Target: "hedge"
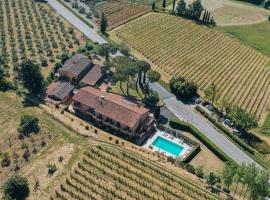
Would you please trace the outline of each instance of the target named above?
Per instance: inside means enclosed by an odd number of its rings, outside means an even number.
[[[254,149],[249,146],[237,136],[235,135],[229,130],[225,127],[213,117],[210,115],[204,110],[199,106],[196,106],[196,110],[200,112],[203,115],[210,121],[219,129],[228,136],[235,142],[245,150],[254,155]]]
[[[200,145],[197,145],[195,149],[184,159],[183,160],[184,163],[189,163],[200,151],[201,150]]]
[[[193,135],[199,140],[208,148],[219,158],[223,161],[226,162],[228,161],[235,162],[226,154],[217,146],[210,140],[201,132],[191,124],[175,119],[171,119],[169,122],[169,124],[172,128],[189,132]]]

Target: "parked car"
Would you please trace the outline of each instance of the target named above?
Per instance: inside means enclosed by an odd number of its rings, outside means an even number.
[[[225,119],[224,121],[224,125],[225,124],[231,127],[233,126],[233,122],[229,119]]]
[[[214,107],[211,105],[207,105],[206,107],[209,111],[213,112],[214,111]]]
[[[239,130],[235,129],[233,130],[233,134],[238,135],[236,136],[241,136],[242,134]]]
[[[200,98],[196,98],[198,99],[195,99],[195,103],[198,104],[202,103],[201,102]]]

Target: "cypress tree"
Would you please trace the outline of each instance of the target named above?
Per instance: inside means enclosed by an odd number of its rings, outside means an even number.
[[[206,13],[207,11],[205,9],[202,21],[204,23],[206,23]]]
[[[207,22],[208,25],[210,23],[210,19],[211,15],[209,11],[208,13],[208,17]]]
[[[100,27],[100,31],[103,33],[105,33],[107,29],[108,23],[107,25],[107,20],[103,12],[101,16]]]
[[[152,5],[152,11],[155,11],[155,2],[153,2]]]
[[[163,8],[166,8],[166,0],[163,0]]]

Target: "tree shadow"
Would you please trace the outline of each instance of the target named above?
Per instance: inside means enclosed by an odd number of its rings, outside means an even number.
[[[23,106],[26,107],[36,107],[38,106],[43,102],[41,98],[37,98],[36,96],[33,96],[29,94],[27,94],[22,102]]]
[[[158,119],[158,122],[162,125],[166,125],[168,122],[169,121],[168,118],[164,117],[166,116],[160,115]]]

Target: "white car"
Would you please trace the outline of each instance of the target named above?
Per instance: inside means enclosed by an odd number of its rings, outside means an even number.
[[[207,105],[206,107],[209,111],[213,112],[214,111],[214,107],[211,105]]]
[[[201,102],[200,98],[196,98],[198,99],[195,99],[195,103],[198,104],[202,103]]]
[[[231,127],[233,126],[233,122],[229,119],[225,119],[224,121],[224,125],[225,124]]]

